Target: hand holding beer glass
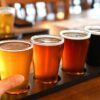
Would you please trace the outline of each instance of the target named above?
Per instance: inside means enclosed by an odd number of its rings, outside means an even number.
[[[22,93],[27,92],[28,88],[28,82],[29,76],[30,66],[32,58],[32,47],[31,43],[25,41],[17,40],[11,40],[7,41],[1,41],[0,44],[0,68],[1,80],[5,79],[9,77],[17,74],[22,74],[20,75],[24,76],[24,81],[21,85],[7,91],[7,93],[14,94],[18,94]]]
[[[0,96],[6,92],[8,90],[20,85],[20,83],[21,85],[24,80],[24,77],[21,75],[14,75],[12,76],[11,76],[3,80],[0,80]]]
[[[48,84],[57,83],[58,79],[58,73],[60,61],[62,55],[63,47],[64,39],[60,37],[56,36],[48,35],[40,35],[36,36],[33,36],[31,39],[32,44],[33,42],[33,61],[34,73],[34,77],[35,79],[40,81],[41,83]]]
[[[67,74],[78,75],[84,74],[84,66],[87,54],[89,43],[90,34],[83,31],[77,30],[63,30],[65,31],[61,31],[60,35],[64,38],[64,47],[62,59],[62,68]]]
[[[12,7],[0,7],[0,37],[5,38],[6,38],[13,34],[14,24],[14,23],[15,9]]]

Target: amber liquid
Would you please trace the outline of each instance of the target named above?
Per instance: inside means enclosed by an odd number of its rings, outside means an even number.
[[[30,47],[30,44],[26,43],[18,42],[19,43],[15,42],[11,43],[7,42],[9,43],[2,43],[0,46],[0,65],[1,79],[4,79],[10,76],[12,76],[16,74],[20,74],[24,76],[25,80],[21,85],[15,88],[8,91],[6,92],[13,94],[19,94],[27,91],[26,89],[28,85],[28,81],[29,75],[30,65],[32,57],[32,48],[28,49],[25,49]]]
[[[68,73],[69,74],[74,74],[79,75],[84,73],[84,66],[87,54],[88,49],[89,41],[88,39],[80,40],[66,39],[65,38],[64,45],[64,49],[62,59],[62,69]],[[79,36],[81,35],[75,34],[77,35],[73,35],[76,36],[81,37]]]
[[[10,13],[0,13],[0,35],[7,35],[8,33],[8,35],[13,33],[13,29],[14,19],[14,15]]]
[[[34,75],[35,79],[39,80],[45,84],[57,83],[55,82],[57,82],[58,74],[59,65],[62,53],[63,48],[63,44],[51,46],[46,45],[42,45],[34,44],[33,50],[33,54],[34,70]],[[46,39],[39,41],[42,42],[44,41],[46,44],[50,43],[51,40],[51,45],[54,41],[55,43],[59,41],[56,40],[55,42],[55,39],[50,40]],[[38,39],[37,41],[39,42]]]

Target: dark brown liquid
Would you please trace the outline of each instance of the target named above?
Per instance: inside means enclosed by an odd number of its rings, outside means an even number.
[[[41,43],[58,43],[60,40],[61,42],[61,40],[57,38],[47,37],[43,37],[39,38],[36,38],[35,41]]]
[[[86,37],[88,35],[84,33],[85,34],[81,33],[64,33],[64,35],[70,37],[75,38],[76,37],[77,38],[82,37]]]
[[[2,49],[9,50],[22,50],[27,48],[30,47],[30,44],[22,42],[8,42],[0,44],[0,48]]]

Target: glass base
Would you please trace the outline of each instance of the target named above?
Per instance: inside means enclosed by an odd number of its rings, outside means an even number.
[[[61,69],[67,74],[72,75],[84,75],[86,71],[86,69],[85,69],[82,71],[73,71]]]
[[[51,79],[46,80],[48,79],[35,78],[34,76],[35,81],[43,84],[55,84],[61,79],[59,75],[57,78],[51,80]]]
[[[29,84],[27,87],[22,87],[24,88],[19,87],[12,89],[11,89],[7,91],[6,92],[6,93],[11,94],[22,94],[28,92],[30,88]]]

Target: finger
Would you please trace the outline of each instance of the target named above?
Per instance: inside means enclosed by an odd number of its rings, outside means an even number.
[[[24,77],[21,75],[16,75],[12,76],[6,79],[0,81],[0,94],[2,94],[6,92],[6,91],[19,85],[24,81]]]

